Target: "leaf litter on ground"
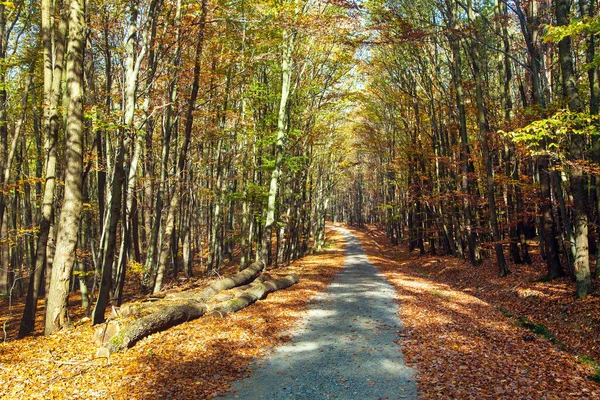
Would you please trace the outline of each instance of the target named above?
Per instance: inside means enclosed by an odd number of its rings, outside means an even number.
[[[453,257],[411,255],[404,246],[393,247],[383,231],[370,227],[354,230],[371,262],[377,266],[398,291],[403,328],[401,345],[408,364],[417,368],[419,397],[425,399],[587,399],[600,398],[600,385],[591,379],[597,371],[590,360],[600,360],[600,330],[598,326],[600,315],[600,297],[593,296],[585,300],[575,300],[573,284],[567,277],[551,282],[543,282],[539,279],[545,272],[539,255],[534,256],[534,265],[510,265],[512,272],[508,277],[498,278],[494,260],[488,260],[478,267],[474,267]]]
[[[588,377],[595,373],[593,360],[599,360],[600,346],[598,323],[600,304],[597,295],[583,301],[572,298],[572,282],[568,278],[542,283],[543,268],[539,259],[531,266],[511,266],[512,274],[507,278],[497,278],[494,263],[489,260],[479,267],[473,267],[452,257],[410,255],[403,247],[393,248],[382,231],[371,229],[355,231],[372,263],[378,267],[398,291],[403,329],[397,342],[402,347],[408,363],[418,370],[419,397],[424,399],[447,398],[475,399],[554,398],[599,398],[600,386]],[[83,319],[84,313],[76,308],[76,295],[71,304],[76,327],[47,337],[40,336],[8,341],[0,346],[0,381],[8,382],[0,387],[0,398],[49,398],[180,399],[213,398],[228,392],[230,382],[249,373],[248,367],[251,361],[290,339],[286,332],[298,323],[311,297],[323,290],[341,268],[345,258],[341,236],[330,231],[331,246],[324,253],[308,256],[274,272],[283,275],[294,271],[301,275],[301,281],[291,288],[271,294],[267,299],[226,318],[205,317],[148,337],[131,349],[108,358],[93,358],[96,348],[92,342],[93,328]],[[546,327],[551,339],[531,332],[531,327]],[[186,288],[194,289],[209,284],[203,280]],[[523,327],[523,320],[530,324],[530,328]]]
[[[330,245],[322,252],[304,257],[284,267],[268,271],[273,275],[287,275],[296,271],[300,276],[300,282],[285,290],[278,291],[251,306],[224,318],[207,316],[149,336],[130,349],[106,358],[95,358],[97,348],[92,341],[93,328],[73,301],[72,311],[76,327],[48,336],[32,336],[17,340],[8,340],[0,346],[0,399],[92,399],[96,398],[123,399],[185,399],[214,398],[227,392],[232,381],[246,375],[251,361],[290,339],[287,332],[299,322],[306,311],[307,305],[317,293],[323,291],[344,264],[345,254],[342,235],[332,231],[327,233]]]

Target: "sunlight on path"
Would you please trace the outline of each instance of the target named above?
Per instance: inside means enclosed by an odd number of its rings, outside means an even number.
[[[344,268],[336,277],[324,294],[320,295],[310,308],[301,328],[292,332],[292,342],[279,348],[268,358],[255,362],[251,376],[234,384],[236,391],[228,397],[234,399],[328,399],[332,398],[353,399],[416,399],[416,391],[413,370],[405,365],[400,348],[394,341],[399,339],[400,323],[394,289],[367,259],[357,238],[345,229],[330,227],[343,233],[347,241],[347,256]]]

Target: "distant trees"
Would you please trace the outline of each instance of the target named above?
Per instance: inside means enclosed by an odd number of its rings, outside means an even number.
[[[577,283],[577,297],[585,297],[592,292],[590,248],[600,254],[597,176],[598,82],[597,43],[592,41],[598,34],[598,5],[594,0],[581,2],[489,1],[400,2],[375,0],[368,3],[373,46],[371,56],[363,65],[364,75],[370,77],[356,117],[356,128],[363,151],[355,157],[362,162],[348,178],[355,181],[353,199],[368,198],[357,206],[338,188],[331,211],[336,219],[384,223],[393,243],[404,237],[412,249],[461,255],[477,265],[481,253],[494,249],[500,277],[510,272],[504,259],[506,249],[515,263],[530,262],[526,239],[538,233],[550,280],[569,272]]]

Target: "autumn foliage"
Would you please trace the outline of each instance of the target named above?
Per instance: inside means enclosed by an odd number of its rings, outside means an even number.
[[[74,320],[76,327],[51,336],[31,337],[19,340],[11,339],[0,345],[0,381],[8,383],[0,387],[0,399],[23,398],[74,398],[91,399],[96,398],[135,399],[175,398],[182,399],[212,398],[227,391],[229,383],[245,374],[249,364],[254,358],[265,354],[273,347],[289,339],[285,332],[296,324],[312,297],[318,292],[323,291],[344,262],[345,252],[341,235],[332,232],[328,238],[329,247],[320,254],[308,256],[286,267],[277,270],[277,274],[298,273],[301,277],[299,283],[286,290],[275,292],[265,300],[225,318],[209,316],[183,324],[148,337],[129,350],[104,358],[95,356],[97,345],[92,341],[93,331],[92,325]],[[205,280],[197,282],[201,286],[210,282]],[[172,293],[178,293],[180,289],[174,288]]]
[[[359,236],[371,262],[377,266],[398,291],[401,317],[404,328],[400,343],[409,363],[418,370],[419,395],[423,398],[469,398],[486,399],[547,398],[575,399],[596,398],[600,393],[600,387],[596,379],[598,371],[590,361],[598,358],[600,336],[589,319],[600,312],[600,303],[597,298],[591,298],[582,303],[573,297],[568,279],[548,283],[540,281],[539,265],[542,261],[536,254],[533,265],[510,265],[513,272],[508,278],[497,278],[494,262],[486,262],[473,271],[469,263],[445,256],[421,256],[407,251],[406,247],[392,247],[384,232],[371,228],[353,231]]]

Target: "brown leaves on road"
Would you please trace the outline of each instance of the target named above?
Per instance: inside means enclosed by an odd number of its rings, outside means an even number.
[[[589,318],[598,318],[600,308],[597,298],[581,301],[572,298],[572,292],[567,281],[544,283],[535,280],[544,273],[530,266],[511,266],[512,274],[506,278],[496,278],[497,270],[492,262],[474,268],[451,257],[412,256],[403,248],[392,248],[384,233],[373,229],[356,231],[369,258],[385,275],[398,292],[403,330],[402,348],[408,363],[419,371],[418,380],[420,397],[427,399],[591,399],[600,397],[600,386],[588,378],[595,370],[577,359],[577,355],[584,354],[597,358],[600,347],[598,332],[591,334],[589,329],[576,329],[577,325],[589,326]],[[556,345],[524,328],[517,322],[519,316],[546,326],[556,335]]]
[[[188,399],[213,398],[227,391],[230,383],[246,374],[250,361],[289,339],[285,332],[294,326],[305,311],[309,301],[318,292],[323,291],[343,265],[345,254],[342,235],[330,231],[328,238],[332,246],[323,252],[305,257],[270,273],[285,275],[295,272],[300,275],[300,282],[288,289],[275,292],[266,299],[225,318],[205,317],[177,326],[144,339],[131,349],[105,358],[94,358],[96,348],[92,341],[93,330],[89,323],[46,337],[31,337],[0,344],[0,399],[94,399]]]

